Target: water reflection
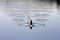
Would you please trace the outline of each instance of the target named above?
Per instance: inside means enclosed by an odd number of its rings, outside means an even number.
[[[7,2],[5,7],[5,11],[7,15],[11,16],[18,26],[21,26],[26,27],[24,26],[29,27],[28,25],[30,24],[28,24],[30,19],[32,20],[34,27],[36,27],[45,26],[47,21],[49,20],[49,16],[55,11],[53,11],[54,9],[54,5],[48,4],[44,3],[46,4],[42,3],[41,4],[43,5],[34,4],[36,3],[31,2],[23,1],[25,2],[21,1],[19,2],[15,2],[13,3],[12,1],[10,2],[11,1]],[[47,6],[47,7],[46,8],[46,6]]]

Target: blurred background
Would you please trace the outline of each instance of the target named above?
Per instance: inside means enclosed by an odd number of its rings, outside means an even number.
[[[53,2],[51,0],[47,1],[49,0],[0,0],[0,40],[60,40],[60,11],[58,7],[60,6],[57,6],[56,2],[54,2],[56,0],[53,0]],[[32,22],[33,21],[34,28],[33,26],[32,30],[30,29],[28,25],[30,24],[27,24],[31,18]]]

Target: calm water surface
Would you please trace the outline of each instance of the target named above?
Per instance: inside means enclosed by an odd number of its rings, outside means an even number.
[[[0,1],[0,40],[60,40],[60,13],[57,11],[55,3],[52,4],[48,3],[49,4],[42,2],[41,3],[30,1],[25,1],[24,2],[22,1],[17,2],[19,1],[13,1],[15,2],[11,1],[5,2],[5,0],[2,4]],[[32,31],[29,27],[28,24],[27,24],[30,19],[32,19],[34,25],[35,25],[32,29]]]

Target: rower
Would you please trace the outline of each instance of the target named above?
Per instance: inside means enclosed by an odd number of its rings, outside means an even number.
[[[29,22],[30,29],[32,29],[33,24],[31,19]]]

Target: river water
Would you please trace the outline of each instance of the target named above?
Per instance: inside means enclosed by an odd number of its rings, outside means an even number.
[[[57,8],[55,7],[57,7],[55,3],[44,2],[40,2],[31,0],[24,0],[26,1],[20,0],[15,1],[17,0],[13,1],[15,0],[7,0],[9,1],[5,0],[6,1],[2,0],[0,3],[0,40],[60,40],[60,13],[58,9],[57,11]],[[33,26],[32,30],[30,29],[28,25],[30,25],[28,23],[30,19],[33,21],[34,28]]]

